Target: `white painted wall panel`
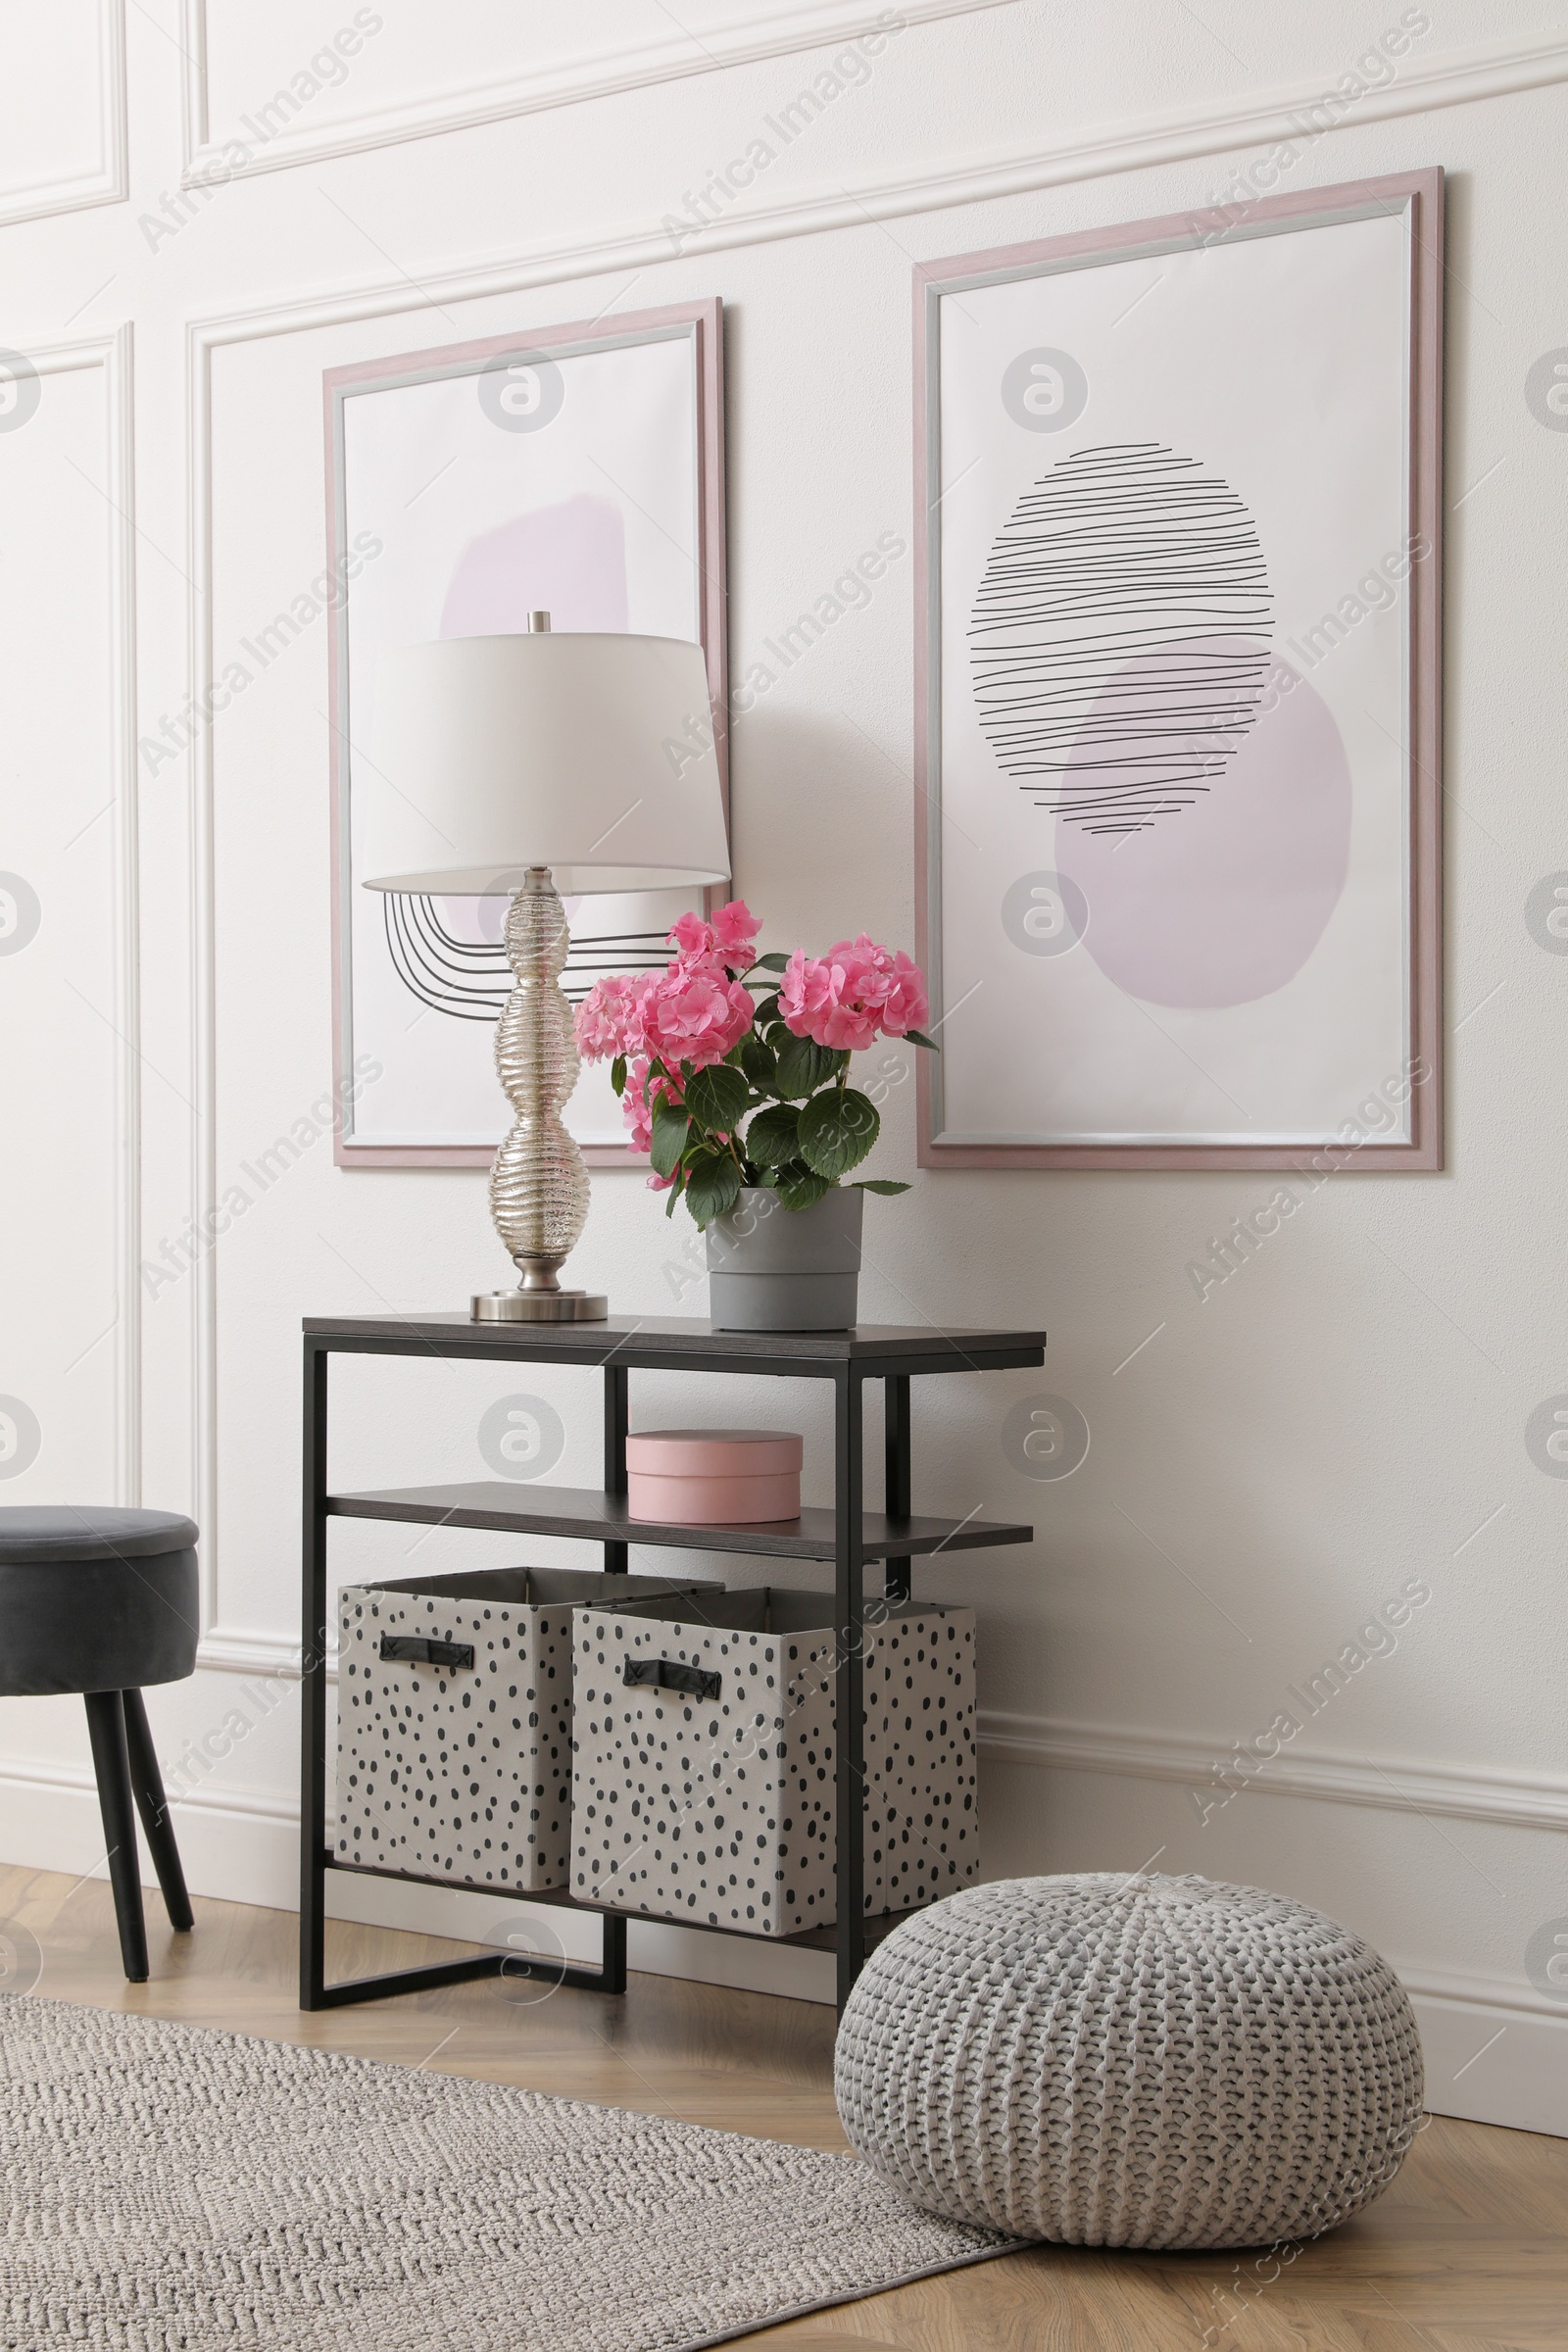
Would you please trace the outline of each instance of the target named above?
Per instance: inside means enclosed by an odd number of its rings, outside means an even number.
[[[26,0],[0,0],[0,222],[31,218],[123,195],[122,0],[53,0],[44,8]]]

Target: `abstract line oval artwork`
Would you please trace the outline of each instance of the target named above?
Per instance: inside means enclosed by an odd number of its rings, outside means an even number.
[[[979,719],[1001,764],[1036,802],[1093,832],[1127,833],[1181,813],[1220,776],[1256,713],[1269,653],[1273,605],[1256,525],[1240,496],[1199,462],[1154,442],[1075,451],[1025,492],[992,549],[969,629]]]
[[[1089,910],[1083,945],[1109,978],[1136,998],[1172,1006],[1214,1007],[1250,1002],[1283,987],[1312,953],[1342,893],[1348,860],[1350,795],[1346,750],[1328,706],[1288,664],[1270,660],[1273,602],[1264,551],[1253,515],[1232,485],[1200,460],[1154,441],[1074,451],[1023,493],[991,550],[968,629],[977,716],[1002,770],[1055,827],[1051,863],[1080,887]]]

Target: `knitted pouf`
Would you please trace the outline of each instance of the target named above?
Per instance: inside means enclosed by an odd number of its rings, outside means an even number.
[[[959,1892],[903,1923],[869,1958],[843,2014],[836,2050],[836,2100],[854,2148],[924,2209],[1022,2237],[1085,2244],[1175,2249],[1277,2243],[1322,2233],[1376,2198],[1396,2175],[1419,2124],[1423,2092],[1422,2053],[1410,2003],[1393,1971],[1373,1950],[1324,1915],[1262,1890],[1189,1878],[1098,1875],[1008,1881]]]

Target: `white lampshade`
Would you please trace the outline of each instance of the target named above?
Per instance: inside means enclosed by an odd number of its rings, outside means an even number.
[[[458,638],[416,644],[386,657],[380,668],[373,758],[354,778],[365,862],[377,869],[366,888],[449,895],[509,895],[519,888],[526,867],[549,866],[559,891],[571,895],[707,885],[727,879],[730,863],[703,649],[689,642],[649,635],[548,632]]]

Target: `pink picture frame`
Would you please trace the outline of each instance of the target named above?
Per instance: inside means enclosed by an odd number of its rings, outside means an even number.
[[[1173,215],[928,262],[913,271],[915,682],[914,833],[918,958],[933,981],[933,1020],[943,1021],[942,844],[940,304],[945,296],[1009,281],[1402,212],[1408,222],[1408,320],[1405,514],[1430,543],[1431,559],[1412,568],[1404,610],[1407,732],[1403,752],[1408,810],[1405,858],[1408,1058],[1420,1073],[1411,1088],[1408,1141],[1336,1140],[1316,1148],[1318,1162],[1369,1171],[1436,1171],[1444,1165],[1442,993],[1442,692],[1444,173],[1436,168],[1279,195],[1241,206]],[[927,1169],[1292,1170],[1311,1158],[1314,1147],[1297,1143],[1179,1142],[1037,1142],[951,1140],[944,1128],[944,1081],[936,1056],[918,1057],[918,1164]]]
[[[343,402],[368,390],[477,372],[487,365],[508,356],[558,361],[600,348],[690,332],[694,344],[701,630],[720,781],[728,819],[727,619],[722,302],[713,297],[641,312],[617,314],[359,362],[323,371],[327,552],[334,570],[344,560]],[[350,1099],[350,1007],[346,958],[348,946],[347,757],[343,723],[348,661],[347,600],[336,612],[329,643],[328,713],[330,742],[333,1061],[339,1102]],[[460,1144],[362,1144],[340,1128],[333,1139],[335,1163],[343,1168],[490,1167],[494,1146]],[[590,1167],[645,1166],[646,1158],[627,1146],[583,1144],[583,1158]]]

